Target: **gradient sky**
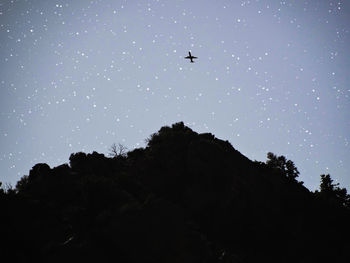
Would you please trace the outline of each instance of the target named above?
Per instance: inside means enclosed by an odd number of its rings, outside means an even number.
[[[343,187],[350,189],[350,117],[350,34],[350,2],[341,0],[279,1],[256,0],[246,1],[182,1],[178,0],[136,1],[65,1],[16,0],[0,2],[0,124],[0,181],[14,184],[20,177],[28,173],[32,166],[42,161],[53,167],[67,162],[71,153],[82,151],[107,153],[112,143],[119,142],[131,149],[145,145],[145,139],[162,126],[182,121],[197,132],[211,132],[221,139],[229,140],[235,148],[252,160],[265,161],[267,151],[283,155],[295,162],[300,172],[300,178],[308,188],[314,190],[319,186],[319,174],[328,173]],[[190,49],[198,58],[194,64],[184,59]]]

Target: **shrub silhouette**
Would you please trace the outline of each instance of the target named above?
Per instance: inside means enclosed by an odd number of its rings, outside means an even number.
[[[297,180],[295,179],[299,176],[299,172],[298,170],[295,166],[293,162],[294,161],[288,160],[284,157],[286,156],[277,156],[274,154],[268,151],[267,156],[268,160],[266,162],[267,166],[272,167],[270,168],[276,169],[280,172],[285,176],[291,180]]]

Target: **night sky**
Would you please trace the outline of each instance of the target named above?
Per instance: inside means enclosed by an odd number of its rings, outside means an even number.
[[[279,1],[256,0],[246,1],[182,1],[178,0],[140,1],[77,1],[3,0],[0,5],[0,113],[0,181],[14,184],[20,177],[28,173],[32,166],[41,161],[53,166],[68,162],[71,153],[80,151],[108,153],[108,149],[114,142],[124,144],[129,150],[145,146],[145,139],[162,126],[181,121],[197,132],[210,132],[220,139],[227,140],[238,150],[252,160],[265,161],[267,152],[285,156],[293,161],[300,172],[300,178],[311,191],[319,187],[319,174],[330,173],[334,180],[350,190],[350,33],[350,2],[341,0]],[[189,50],[198,58],[194,64],[185,59]]]

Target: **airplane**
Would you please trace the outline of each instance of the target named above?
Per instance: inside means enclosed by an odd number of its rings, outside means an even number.
[[[189,52],[189,56],[185,57],[185,59],[190,59],[190,62],[193,63],[194,63],[193,59],[197,59],[197,57],[191,55],[191,52]]]

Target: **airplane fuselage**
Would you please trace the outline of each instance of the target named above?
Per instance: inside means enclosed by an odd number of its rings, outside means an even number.
[[[197,57],[193,56],[192,55],[190,51],[189,54],[186,58],[185,56],[185,59],[190,59],[190,62],[193,63],[194,63],[194,60],[192,59],[197,59]]]

